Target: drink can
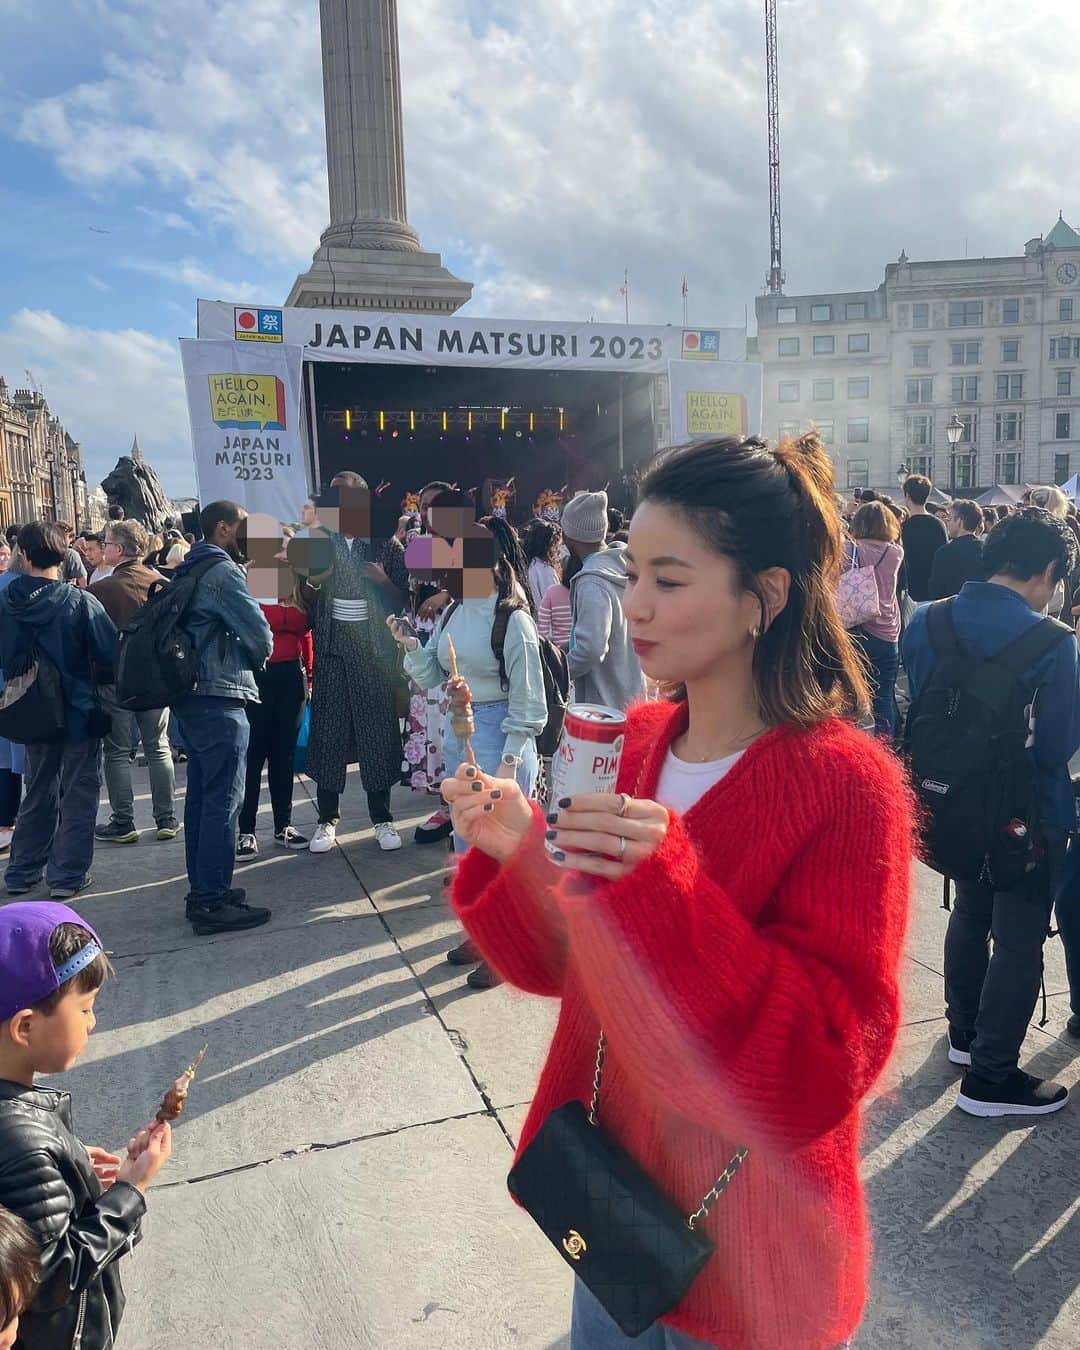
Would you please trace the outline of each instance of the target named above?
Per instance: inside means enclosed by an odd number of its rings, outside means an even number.
[[[614,792],[625,739],[626,715],[618,710],[592,704],[571,704],[567,710],[563,735],[552,762],[550,800],[553,808],[559,800],[590,794]]]

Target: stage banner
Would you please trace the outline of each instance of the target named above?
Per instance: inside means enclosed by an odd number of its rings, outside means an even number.
[[[250,513],[267,513],[284,523],[297,522],[308,490],[300,430],[301,348],[284,344],[248,346],[231,341],[182,339],[180,345],[189,411],[199,499],[202,505],[221,499],[235,500]]]
[[[681,328],[661,326],[464,318],[338,309],[292,309],[198,301],[198,338],[230,340],[254,351],[289,345],[302,346],[305,360],[548,370],[564,369],[665,374],[671,361],[685,360],[706,368],[721,362],[745,362],[747,338],[743,327]]]
[[[757,363],[724,361],[711,363],[680,360],[670,362],[669,371],[672,444],[722,437],[761,435],[763,385],[762,366]]]

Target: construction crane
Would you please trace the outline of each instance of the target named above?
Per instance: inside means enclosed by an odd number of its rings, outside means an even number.
[[[779,104],[777,26],[777,0],[765,0],[769,163],[770,199],[770,269],[766,284],[770,295],[782,295],[786,278],[782,265],[782,245],[780,179]]]

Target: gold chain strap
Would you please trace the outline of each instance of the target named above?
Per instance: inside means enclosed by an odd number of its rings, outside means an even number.
[[[687,1220],[687,1226],[693,1231],[709,1214],[713,1206],[726,1190],[742,1166],[748,1156],[749,1150],[745,1147],[740,1147],[720,1176],[704,1197],[700,1206]],[[602,1030],[599,1037],[593,1084],[593,1090],[588,1120],[591,1125],[598,1126],[598,1116],[602,1074],[606,1050],[606,1037]]]

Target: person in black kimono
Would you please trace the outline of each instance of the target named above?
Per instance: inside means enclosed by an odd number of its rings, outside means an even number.
[[[365,481],[355,473],[339,474],[319,500],[320,519],[328,528],[312,533],[308,588],[314,645],[313,684],[306,772],[317,786],[318,826],[308,847],[315,853],[329,852],[333,847],[348,764],[358,763],[378,844],[385,852],[399,849],[403,843],[393,824],[390,800],[392,786],[401,779],[402,743],[396,702],[397,654],[384,620],[402,605],[409,581],[402,545],[395,537],[376,544],[371,535],[371,498]]]

